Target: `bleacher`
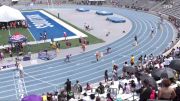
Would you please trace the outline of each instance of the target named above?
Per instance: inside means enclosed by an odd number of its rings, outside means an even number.
[[[10,5],[11,4],[11,0],[0,0],[0,5]]]
[[[171,6],[170,8],[166,8],[166,7],[167,6],[162,7],[164,8],[166,9],[163,9],[161,12],[165,14],[174,16],[179,17],[180,17],[180,1],[178,0],[174,2],[171,9]]]
[[[143,10],[147,11],[156,5],[157,5],[162,2],[158,1],[150,0],[114,0],[113,2],[112,0],[112,5],[114,5],[120,7],[130,8],[138,10]]]
[[[179,18],[180,18],[180,0],[173,0],[173,2],[169,3],[164,3],[161,5],[153,9],[154,11],[159,12],[164,14],[173,16]]]

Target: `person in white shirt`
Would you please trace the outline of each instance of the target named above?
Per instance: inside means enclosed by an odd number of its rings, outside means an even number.
[[[130,93],[130,85],[126,83],[125,82],[123,89],[123,93],[128,94]]]
[[[179,48],[178,46],[175,50],[175,55],[176,57],[179,53]]]
[[[171,56],[167,59],[171,62],[173,59],[173,57]]]
[[[166,56],[164,60],[164,67],[168,67],[170,63],[170,59],[169,61],[168,56]]]
[[[18,62],[16,64],[18,71],[19,69],[20,78],[23,78],[24,77],[23,68],[22,64]]]

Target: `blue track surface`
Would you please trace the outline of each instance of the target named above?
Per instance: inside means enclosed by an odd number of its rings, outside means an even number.
[[[103,75],[105,70],[111,71],[112,67],[112,63],[113,59],[116,63],[118,63],[120,68],[121,68],[124,61],[130,61],[130,57],[133,53],[136,59],[141,55],[147,54],[148,55],[152,53],[156,55],[161,54],[171,41],[173,36],[173,29],[171,25],[165,21],[163,25],[161,30],[156,29],[154,38],[151,37],[151,27],[157,28],[157,23],[160,19],[153,15],[145,13],[127,10],[114,8],[109,8],[91,7],[91,9],[104,10],[108,9],[108,10],[114,12],[112,13],[120,14],[127,17],[132,21],[133,27],[131,31],[126,35],[122,38],[109,45],[108,46],[112,48],[112,53],[104,56],[103,59],[98,62],[96,62],[94,55],[96,51],[106,51],[107,46],[105,46],[95,50],[86,53],[81,55],[73,56],[70,63],[64,63],[63,60],[58,60],[43,64],[29,67],[25,68],[24,70],[27,75],[25,77],[25,82],[28,93],[29,94],[33,93],[40,94],[44,92],[50,91],[54,90],[56,85],[63,85],[68,77],[74,84],[77,79],[83,84],[89,82],[93,83],[98,82],[103,79]],[[5,101],[5,99],[10,99],[7,101],[13,101],[16,97],[16,93],[14,89],[14,83],[13,78],[12,71],[0,72],[0,101]],[[133,47],[132,44],[134,41],[134,36],[137,35],[139,44],[137,47]],[[119,68],[119,72],[122,70]]]
[[[67,34],[67,36],[76,36],[73,32],[69,31],[69,30],[58,23],[56,22],[52,19],[42,13],[38,11],[34,11],[30,12],[22,12],[22,13],[26,18],[29,25],[29,28],[32,34],[36,40],[40,40],[40,33],[44,33],[45,30],[47,33],[47,37],[48,39],[55,38],[59,38],[64,37],[64,32],[68,33]],[[44,24],[41,23],[45,22],[44,23]]]

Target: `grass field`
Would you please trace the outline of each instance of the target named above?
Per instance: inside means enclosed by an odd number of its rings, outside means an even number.
[[[29,41],[34,41],[34,40],[29,31],[25,28],[13,28],[9,30],[0,30],[0,44],[3,45],[3,44],[6,45],[8,44],[9,36],[9,31],[11,36],[12,35],[16,32],[19,32],[23,35],[27,37],[29,43]]]
[[[26,45],[23,50],[23,53],[26,54],[29,52],[34,53],[36,53],[40,51],[45,49],[50,50],[54,49],[50,46],[50,43],[42,43],[40,44]],[[69,22],[66,21],[62,19],[59,19],[70,25],[76,29],[82,32],[88,36],[86,39],[89,41],[89,44],[94,44],[104,42],[103,40],[99,39],[85,31],[75,26]],[[15,28],[17,29],[12,29],[10,30],[11,34],[11,35],[16,32],[19,32],[24,35],[28,38],[28,42],[30,41],[34,41],[33,37],[32,36],[28,30],[29,29],[21,28]],[[0,45],[6,44],[4,45],[8,44],[9,31],[7,30],[0,30]],[[80,46],[78,39],[71,39],[73,40],[68,40],[70,41],[72,45],[71,47],[75,47]],[[61,49],[65,49],[66,47],[66,46],[64,41],[60,41],[61,47]],[[7,53],[5,53],[5,57],[9,57],[9,54]],[[12,54],[15,55],[16,55],[16,53]]]

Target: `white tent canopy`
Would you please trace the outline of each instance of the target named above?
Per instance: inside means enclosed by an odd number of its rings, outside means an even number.
[[[25,18],[19,10],[12,8],[4,5],[0,7],[0,22],[7,22],[19,20],[25,20]]]

